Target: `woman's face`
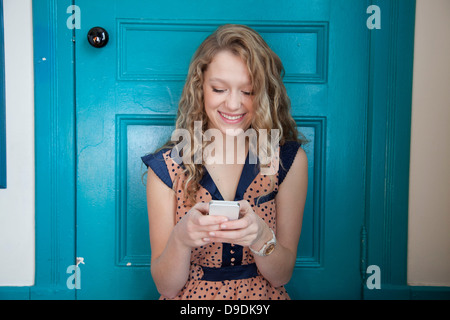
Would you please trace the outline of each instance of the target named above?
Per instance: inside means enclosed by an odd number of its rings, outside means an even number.
[[[228,129],[238,129],[247,130],[250,126],[254,114],[252,86],[249,74],[246,65],[241,58],[228,51],[221,51],[215,55],[204,74],[203,93],[204,91],[204,107],[209,121],[208,128],[215,128],[220,130],[223,134],[227,134]],[[233,134],[231,130],[228,134],[235,135],[239,132]]]

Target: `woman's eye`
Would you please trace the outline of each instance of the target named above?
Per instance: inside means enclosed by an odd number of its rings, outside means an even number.
[[[245,95],[249,95],[247,96],[253,95],[253,92],[249,91],[243,91],[241,92]]]
[[[220,93],[222,93],[226,91],[221,89],[220,89],[212,88],[213,92]]]

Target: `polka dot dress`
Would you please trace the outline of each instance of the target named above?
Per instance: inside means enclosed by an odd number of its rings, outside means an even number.
[[[213,243],[192,249],[189,279],[174,300],[201,299],[236,300],[288,300],[289,296],[284,287],[273,287],[259,272],[252,253],[248,247],[226,243]],[[294,159],[300,144],[296,142],[286,142],[280,149],[281,164],[274,180],[275,186],[271,189],[271,177],[260,173],[257,164],[251,164],[248,156],[242,171],[236,193],[235,201],[246,200],[250,203],[255,213],[259,215],[276,234],[276,215],[275,196]],[[166,185],[175,190],[177,198],[176,222],[180,221],[191,208],[186,202],[182,186],[184,177],[183,168],[170,157],[171,152],[167,149],[142,157],[143,162],[152,169],[155,173]],[[208,202],[212,200],[224,200],[207,170],[200,182],[201,187],[196,195],[196,202]],[[160,299],[167,300],[162,295]]]

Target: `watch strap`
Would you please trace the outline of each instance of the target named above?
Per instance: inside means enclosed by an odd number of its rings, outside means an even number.
[[[272,234],[272,239],[271,239],[264,244],[262,248],[258,251],[255,250],[250,247],[249,247],[252,253],[257,255],[260,256],[267,256],[271,254],[276,244],[276,239],[274,231],[270,228],[269,228]],[[271,248],[271,250],[269,250],[267,249]]]

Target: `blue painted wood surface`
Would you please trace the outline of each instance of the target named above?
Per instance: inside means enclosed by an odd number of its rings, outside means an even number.
[[[365,29],[369,0],[352,6],[346,1],[302,1],[277,3],[248,1],[250,9],[232,1],[229,6],[221,7],[202,0],[190,6],[188,0],[177,6],[154,2],[143,8],[129,4],[75,1],[82,10],[81,30],[66,29],[67,9],[73,1],[42,0],[33,2],[36,126],[36,285],[28,288],[0,288],[0,298],[31,299],[157,298],[149,274],[149,253],[144,188],[140,180],[143,169],[135,156],[150,151],[170,129],[187,64],[183,67],[195,45],[178,38],[186,47],[181,47],[175,63],[166,48],[165,54],[172,64],[162,69],[153,69],[144,52],[123,50],[128,39],[138,39],[139,31],[166,45],[160,32],[182,28],[166,35],[174,36],[209,31],[216,25],[226,22],[248,23],[259,29],[283,59],[287,70],[286,84],[293,103],[293,115],[302,130],[312,142],[304,148],[308,151],[310,183],[303,230],[294,277],[288,287],[293,298],[362,298],[390,298],[445,297],[449,292],[408,287],[406,283],[406,255],[407,199],[408,184],[404,164],[409,161],[409,120],[412,71],[412,40],[414,21],[414,1],[376,1],[382,10],[382,33]],[[379,264],[384,275],[382,290],[376,292],[365,289],[360,277],[360,228],[366,226],[366,264]],[[87,44],[86,32],[97,24],[110,31],[111,43],[103,49],[94,49]],[[86,265],[81,265],[82,282],[80,290],[68,290],[66,268],[75,262],[75,256],[84,256]],[[164,62],[164,55],[146,38],[141,42],[128,45],[149,46],[149,55],[159,56],[158,67]],[[287,34],[267,32],[279,26]],[[315,55],[317,59],[305,61],[299,57]],[[288,40],[276,43],[278,36],[284,36]],[[387,51],[391,52],[388,65],[385,60]],[[389,163],[389,173],[384,172],[385,163]],[[298,37],[302,42],[290,41]],[[76,60],[77,72],[72,68]]]
[[[275,4],[270,1],[230,1],[223,5],[209,1],[178,1],[131,5],[127,2],[81,1],[76,2],[82,13],[82,26],[76,33],[76,53],[77,189],[77,255],[85,258],[86,264],[82,266],[83,288],[76,293],[79,298],[158,298],[149,271],[150,252],[145,192],[141,179],[144,169],[140,161],[140,156],[155,149],[169,137],[190,58],[201,41],[219,25],[232,22],[249,25],[258,31],[281,58],[286,68],[285,83],[292,102],[292,112],[300,129],[311,142],[304,147],[308,154],[310,179],[303,228],[294,275],[288,289],[294,299],[309,298],[360,298],[359,247],[359,234],[364,215],[365,144],[367,111],[369,44],[366,8],[366,2],[332,1],[288,1]],[[89,29],[99,25],[109,32],[110,39],[107,46],[100,49],[92,47],[84,40]]]
[[[47,1],[33,1],[33,25],[35,104],[35,216],[36,249],[35,254],[35,285],[29,289],[29,299],[75,299],[76,292],[67,288],[66,282],[70,275],[66,273],[67,268],[75,263],[75,191],[75,165],[74,96],[74,62],[72,37],[73,31],[66,27],[67,7],[71,4],[70,0],[51,0]]]

